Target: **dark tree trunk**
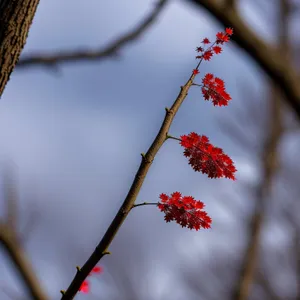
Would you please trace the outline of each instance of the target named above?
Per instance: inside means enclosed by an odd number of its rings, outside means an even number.
[[[27,38],[29,29],[39,3],[39,0],[0,0],[0,97],[1,97],[12,72],[18,60]]]

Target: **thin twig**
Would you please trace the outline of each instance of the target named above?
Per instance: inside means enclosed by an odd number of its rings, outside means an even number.
[[[101,240],[92,254],[80,270],[76,274],[67,290],[62,292],[62,300],[69,300],[74,298],[84,280],[104,255],[121,226],[125,220],[135,202],[149,169],[157,153],[167,139],[169,130],[175,116],[187,95],[188,91],[191,86],[196,75],[192,74],[184,86],[182,86],[178,95],[171,108],[170,109],[166,108],[166,114],[160,129],[152,144],[146,154],[142,154],[142,160],[129,191],[121,207]],[[199,67],[200,61],[197,66],[197,68]]]
[[[62,63],[82,61],[99,61],[105,58],[110,57],[117,55],[120,50],[126,45],[132,42],[141,37],[144,32],[155,22],[165,6],[169,0],[160,0],[155,6],[153,10],[143,21],[128,32],[117,38],[106,46],[102,47],[99,49],[69,50],[59,51],[55,53],[40,53],[42,54],[35,53],[22,57],[16,66],[17,69],[26,67],[37,66],[50,67],[52,68],[57,66],[57,64]]]
[[[170,135],[168,133],[167,138],[169,139],[173,139],[179,141],[181,141],[181,139]]]
[[[139,204],[135,204],[131,207],[133,208],[143,206],[149,205],[153,205],[157,206],[158,204],[158,202],[154,203],[150,202],[144,202]]]

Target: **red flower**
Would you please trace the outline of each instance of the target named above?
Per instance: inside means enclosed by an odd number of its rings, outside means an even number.
[[[222,44],[228,42],[230,39],[229,35],[226,35],[228,34],[222,32],[218,32],[216,35],[216,44]]]
[[[226,92],[225,88],[224,81],[217,77],[216,77],[212,74],[209,73],[205,75],[205,76],[202,80],[203,83],[202,92],[203,95],[205,100],[207,100],[211,99],[215,107],[217,105],[220,106],[227,106],[229,101],[231,100],[231,96]]]
[[[213,49],[214,53],[217,54],[221,53],[222,52],[222,48],[219,46],[214,46]]]
[[[204,47],[197,47],[195,51],[200,52],[204,53],[200,56],[196,56],[196,59],[202,59],[207,60],[209,61],[213,55],[214,54],[218,54],[222,52],[222,48],[218,45],[222,45],[230,40],[230,37],[233,33],[233,29],[231,28],[227,28],[226,27],[225,32],[218,32],[216,35],[216,41],[210,46],[207,48],[209,49],[204,52]],[[202,42],[205,46],[206,45],[211,43],[208,38],[204,38]],[[214,46],[214,44],[217,44],[217,46]]]
[[[87,293],[91,290],[90,289],[89,281],[85,280],[82,284],[80,288],[79,287],[79,291],[84,292],[82,293]],[[93,268],[91,272],[90,272],[88,276],[92,275],[93,274],[101,273],[103,270],[103,268],[99,266],[97,266]]]
[[[194,75],[196,75],[200,73],[198,69],[194,69],[193,72]]]
[[[184,152],[184,156],[189,157],[189,163],[195,171],[202,172],[203,174],[207,174],[209,178],[218,178],[225,177],[230,179],[235,180],[234,173],[237,171],[230,157],[225,154],[221,148],[216,147],[209,143],[209,139],[205,136],[201,136],[193,132],[188,135],[180,136],[181,140],[180,144],[185,148]]]
[[[213,52],[210,50],[208,50],[204,52],[203,57],[204,60],[209,61],[213,55]]]
[[[85,280],[82,284],[80,288],[79,289],[80,292],[87,293],[89,292],[89,282]]]
[[[95,267],[94,267],[88,276],[89,276],[93,274],[98,274],[103,272],[103,268],[98,266],[97,266]]]
[[[104,270],[102,269],[104,268],[97,266],[92,269],[92,273],[100,273]]]
[[[226,28],[225,30],[226,34],[231,35],[233,34],[233,29],[231,28]]]
[[[201,228],[210,228],[212,220],[203,209],[205,204],[200,201],[196,201],[192,196],[186,196],[182,197],[180,192],[174,192],[170,197],[165,194],[160,194],[161,203],[158,204],[158,208],[165,213],[165,218],[166,222],[175,221],[183,227],[187,227],[191,229],[199,230]]]
[[[210,44],[210,42],[208,38],[204,38],[202,42],[204,44]]]

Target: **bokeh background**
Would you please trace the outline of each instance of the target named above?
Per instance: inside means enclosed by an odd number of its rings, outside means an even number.
[[[212,103],[203,100],[200,89],[192,88],[174,121],[170,134],[177,136],[194,131],[208,136],[213,144],[222,148],[234,161],[238,170],[236,182],[224,179],[213,180],[191,169],[177,141],[169,140],[158,153],[138,197],[138,202],[156,202],[160,193],[182,192],[204,202],[213,222],[211,229],[194,232],[163,220],[163,214],[154,206],[136,208],[129,216],[109,249],[113,253],[100,261],[104,272],[91,278],[91,291],[88,295],[78,294],[75,299],[121,299],[125,300],[212,299],[300,299],[300,248],[299,197],[299,132],[298,121],[282,101],[278,112],[280,93],[252,59],[232,42],[224,46],[224,52],[201,66],[199,77],[209,72],[225,80],[227,89],[233,98],[228,107],[213,107]],[[12,170],[14,186],[18,201],[18,227],[24,248],[43,287],[51,299],[59,299],[61,289],[66,289],[74,276],[77,265],[83,265],[103,235],[126,195],[141,160],[140,153],[146,152],[157,133],[163,119],[166,106],[170,106],[195,66],[195,49],[205,36],[213,40],[216,33],[224,29],[208,12],[187,1],[172,0],[168,3],[155,22],[140,38],[120,50],[117,55],[100,61],[59,63],[52,67],[34,64],[15,69],[0,102],[0,173],[4,174],[8,165]],[[96,49],[105,45],[135,26],[152,10],[155,4],[153,0],[101,1],[41,0],[21,59],[30,54],[72,49]],[[277,46],[283,43],[278,33],[283,0],[239,0],[238,7],[240,14],[248,26],[267,43]],[[0,249],[0,299],[30,299],[6,253]],[[293,8],[286,18],[288,45],[284,49],[298,67],[300,1],[289,1]],[[241,286],[245,268],[251,264],[254,269],[247,298],[238,298],[237,293]],[[0,203],[0,213],[4,218],[7,199],[3,179]],[[283,124],[275,144],[269,143],[277,124]],[[267,172],[270,153],[278,158],[276,166]],[[252,261],[247,254],[251,246],[256,245],[256,260]]]

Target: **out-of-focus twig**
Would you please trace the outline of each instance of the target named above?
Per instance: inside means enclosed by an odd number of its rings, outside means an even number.
[[[37,300],[47,300],[48,298],[43,290],[27,257],[20,241],[17,231],[17,205],[16,196],[11,181],[5,180],[5,186],[8,196],[6,197],[7,203],[7,216],[5,220],[0,220],[0,243],[4,248],[12,261],[16,269],[24,283],[26,288],[32,299]]]
[[[146,153],[142,153],[142,160],[131,186],[119,210],[112,221],[101,240],[96,247],[96,248],[84,264],[82,268],[77,268],[77,272],[67,290],[61,290],[62,296],[61,300],[73,300],[85,279],[90,273],[95,266],[105,255],[110,254],[109,247],[132,208],[136,200],[148,172],[157,153],[164,143],[169,138],[168,133],[172,123],[178,111],[188,94],[189,89],[193,84],[196,74],[197,73],[193,72],[187,82],[182,86],[180,88],[178,95],[170,108],[165,108],[166,112],[165,117],[159,130],[151,145]],[[201,61],[197,64],[197,70],[201,62]]]
[[[253,280],[259,246],[260,234],[265,213],[266,201],[271,189],[272,179],[276,172],[278,167],[277,147],[283,132],[281,124],[281,99],[273,93],[272,97],[277,99],[272,99],[272,110],[270,120],[271,121],[270,128],[270,132],[266,137],[264,149],[262,157],[263,171],[264,172],[262,181],[258,185],[256,191],[256,202],[254,214],[250,222],[248,235],[249,239],[241,269],[239,279],[233,293],[233,300],[244,300],[248,299],[250,288]]]
[[[16,64],[17,69],[34,66],[51,67],[51,68],[55,67],[60,63],[74,62],[81,61],[99,61],[105,58],[110,57],[116,56],[121,49],[126,45],[133,42],[137,39],[155,22],[165,6],[169,0],[159,0],[152,12],[139,24],[132,29],[128,32],[117,38],[107,45],[98,49],[70,50],[59,51],[55,53],[33,53],[25,56],[20,59],[17,65]]]
[[[236,0],[224,0],[226,1],[226,5],[229,7],[234,8],[236,7]]]
[[[264,148],[261,161],[263,168],[263,177],[257,188],[256,207],[251,221],[249,225],[249,239],[244,259],[242,265],[239,279],[233,293],[233,300],[244,300],[248,299],[251,287],[254,280],[259,247],[260,245],[260,237],[264,219],[266,208],[267,199],[270,194],[272,186],[273,178],[278,169],[278,146],[284,131],[283,122],[283,109],[281,96],[277,88],[273,85],[271,90],[269,102],[271,106],[270,117],[269,133],[266,135]],[[289,11],[288,0],[281,0],[279,28],[279,50],[283,53],[288,53],[289,45],[287,38],[288,34],[288,23]]]
[[[274,290],[269,279],[263,272],[259,271],[257,274],[257,278],[256,278],[258,283],[263,287],[265,291],[269,296],[272,300],[282,300],[281,297],[278,296]]]

